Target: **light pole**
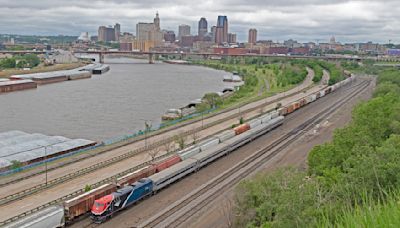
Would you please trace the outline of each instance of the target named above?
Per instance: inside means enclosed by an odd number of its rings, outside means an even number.
[[[46,185],[47,187],[48,180],[47,165],[47,146],[44,147],[45,151],[45,179]]]
[[[204,118],[203,115],[204,117],[204,112],[201,113],[202,119],[202,130],[204,127],[204,123],[203,122]]]
[[[144,131],[145,135],[145,149],[147,149],[147,133],[150,129],[151,130],[152,125],[151,125],[151,121],[147,120],[143,120],[145,121],[145,133]],[[149,121],[150,123],[148,123]]]

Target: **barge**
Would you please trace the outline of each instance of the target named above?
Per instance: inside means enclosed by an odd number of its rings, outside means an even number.
[[[9,80],[3,80],[1,81],[0,82],[0,93],[3,93],[17,91],[21,90],[32,89],[37,88],[37,83],[31,80],[19,80],[15,81]]]

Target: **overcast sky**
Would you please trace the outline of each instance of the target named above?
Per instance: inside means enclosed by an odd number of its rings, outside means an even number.
[[[243,41],[247,39],[248,28],[253,27],[258,30],[258,39],[268,39],[281,41],[291,38],[301,41],[314,41],[327,42],[330,36],[334,35],[337,41],[346,42],[360,41],[358,42],[372,41],[386,43],[390,40],[396,43],[400,43],[400,5],[399,0],[361,0],[357,1],[339,0],[217,0],[109,0],[105,1],[91,0],[0,0],[0,33],[4,34],[65,35],[78,35],[82,32],[87,31],[91,34],[97,34],[98,25],[111,25],[117,22],[121,24],[121,31],[135,32],[135,25],[139,22],[151,22],[157,10],[160,15],[162,29],[177,30],[179,24],[187,24],[191,26],[193,34],[197,34],[197,23],[200,17],[207,17],[209,27],[216,24],[217,15],[227,15],[229,23],[229,32],[237,33],[239,41]]]

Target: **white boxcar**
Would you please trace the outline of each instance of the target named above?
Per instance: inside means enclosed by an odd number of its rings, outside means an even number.
[[[220,141],[218,138],[214,137],[211,138],[203,142],[199,143],[199,146],[201,151],[204,151],[217,145],[221,142]]]
[[[50,207],[49,207],[32,214],[15,221],[5,226],[7,228],[49,228],[64,227],[65,223],[64,216],[64,211],[63,207],[59,206],[52,206]]]
[[[262,120],[258,118],[256,119],[251,120],[247,123],[250,125],[250,129],[256,128],[256,127],[261,125],[262,124]]]
[[[157,191],[180,179],[181,178],[193,172],[197,169],[197,160],[188,158],[190,159],[185,160],[170,167],[164,170],[149,177],[153,182],[153,191]]]
[[[270,121],[272,117],[270,113],[267,114],[260,117],[260,118],[263,124],[264,123],[269,122]]]
[[[223,132],[216,135],[217,136],[214,136],[218,138],[220,142],[223,142],[227,140],[236,136],[235,131],[233,130],[225,130],[227,131],[223,131]]]
[[[177,152],[177,154],[182,158],[180,159],[184,160],[200,152],[200,148],[196,145],[193,145],[183,150]]]
[[[279,112],[277,111],[272,111],[271,113],[270,111],[271,117],[271,119],[277,118],[279,116]]]

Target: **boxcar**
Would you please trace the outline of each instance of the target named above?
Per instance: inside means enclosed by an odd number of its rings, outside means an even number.
[[[95,200],[116,191],[117,187],[115,184],[106,184],[94,189],[93,189],[72,199],[68,200],[64,202],[65,217],[69,221],[73,220],[74,218],[84,214],[90,211],[93,204]]]
[[[219,144],[219,142],[220,142],[218,138],[214,137],[211,138],[199,143],[200,150],[203,151],[204,151],[215,146]]]
[[[286,115],[288,112],[288,108],[287,107],[283,107],[278,110],[279,111],[279,115],[282,116]]]
[[[258,119],[254,119],[248,122],[248,123],[250,127],[250,129],[252,129],[256,127],[261,125],[262,123],[262,122],[261,118],[256,118]]]
[[[160,162],[155,165],[156,171],[157,173],[162,171],[163,170],[168,168],[180,162],[181,162],[181,160],[180,156],[176,155],[174,155]]]
[[[148,177],[156,172],[156,167],[154,166],[147,166],[140,169],[121,177],[117,179],[117,184],[122,187],[126,185],[129,185],[143,178]]]
[[[238,135],[243,133],[249,130],[250,129],[250,125],[246,123],[247,124],[242,124],[237,127],[234,128],[235,134]]]

